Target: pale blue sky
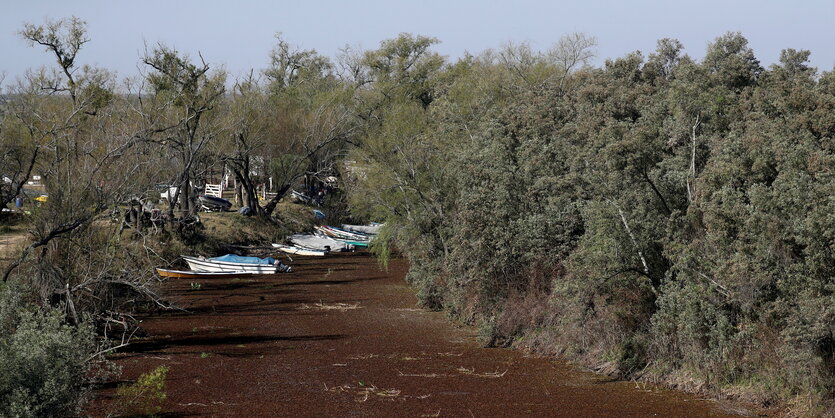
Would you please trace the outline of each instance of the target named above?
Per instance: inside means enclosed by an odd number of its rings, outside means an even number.
[[[264,68],[276,33],[281,31],[289,42],[333,57],[346,43],[372,50],[383,40],[404,32],[438,37],[442,42],[435,50],[453,59],[468,51],[474,53],[512,41],[527,41],[536,49],[546,49],[564,33],[584,32],[596,37],[599,43],[597,63],[636,50],[648,53],[654,50],[656,39],[667,37],[678,38],[692,57],[701,58],[708,43],[726,31],[740,31],[747,37],[758,58],[766,65],[775,62],[782,48],[810,49],[812,63],[821,70],[832,70],[835,59],[835,0],[718,0],[675,1],[671,0],[499,1],[482,0],[344,1],[315,0],[287,1],[246,0],[230,1],[136,0],[132,1],[38,0],[18,1],[0,0],[0,73],[6,73],[6,83],[32,68],[52,61],[42,49],[28,47],[16,33],[24,22],[43,23],[45,18],[58,18],[75,15],[87,21],[91,40],[78,59],[80,63],[97,65],[116,71],[121,77],[135,75],[144,40],[150,43],[163,42],[196,57],[199,50],[210,64],[222,65],[233,75]]]

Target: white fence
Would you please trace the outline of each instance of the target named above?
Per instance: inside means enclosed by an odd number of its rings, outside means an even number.
[[[205,190],[204,194],[208,196],[212,196],[220,198],[222,198],[223,186],[222,182],[221,184],[206,184],[205,186]]]

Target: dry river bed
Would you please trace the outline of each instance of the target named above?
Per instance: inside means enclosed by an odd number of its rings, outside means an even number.
[[[415,308],[416,298],[404,280],[406,263],[395,259],[387,271],[381,271],[374,259],[364,253],[335,255],[319,259],[295,257],[293,273],[228,279],[173,279],[166,284],[168,297],[189,312],[166,312],[144,318],[142,325],[148,336],[137,341],[112,359],[124,369],[119,379],[98,389],[88,412],[101,417],[119,409],[114,403],[116,388],[159,366],[169,366],[164,411],[165,416],[385,416],[428,417],[545,416],[727,416],[751,413],[745,409],[639,383],[615,381],[580,370],[552,358],[531,356],[516,350],[479,347],[474,328],[454,324],[443,314]]]

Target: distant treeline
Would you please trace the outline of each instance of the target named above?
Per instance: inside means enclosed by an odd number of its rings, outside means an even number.
[[[764,69],[740,33],[727,33],[710,44],[701,62],[688,57],[677,40],[661,39],[655,52],[646,55],[636,52],[608,61],[600,68],[588,65],[595,40],[582,35],[565,36],[547,52],[535,52],[525,45],[512,45],[451,62],[431,51],[435,39],[402,35],[363,55],[356,101],[364,125],[351,158],[353,168],[352,208],[388,225],[376,249],[385,259],[394,246],[412,262],[408,277],[425,306],[449,311],[457,318],[480,325],[486,345],[516,345],[561,354],[611,374],[660,380],[691,389],[708,388],[767,402],[791,400],[799,411],[821,413],[835,392],[835,109],[835,73],[808,67],[809,51],[785,49],[778,63]]]

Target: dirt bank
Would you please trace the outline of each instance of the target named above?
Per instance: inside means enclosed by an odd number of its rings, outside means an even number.
[[[167,286],[174,301],[191,312],[169,312],[144,319],[143,326],[150,336],[133,344],[129,352],[118,354],[114,360],[124,368],[121,380],[99,390],[89,412],[98,417],[114,410],[112,403],[115,387],[163,364],[170,367],[165,412],[173,416],[585,416],[722,416],[746,412],[726,405],[636,383],[611,381],[547,358],[529,357],[515,350],[479,348],[473,328],[455,326],[442,314],[415,309],[415,298],[404,280],[405,262],[394,261],[387,272],[380,271],[375,261],[365,254],[348,254],[313,260],[297,258],[293,264],[295,273],[246,279],[203,279],[195,290],[188,280],[172,281]]]

